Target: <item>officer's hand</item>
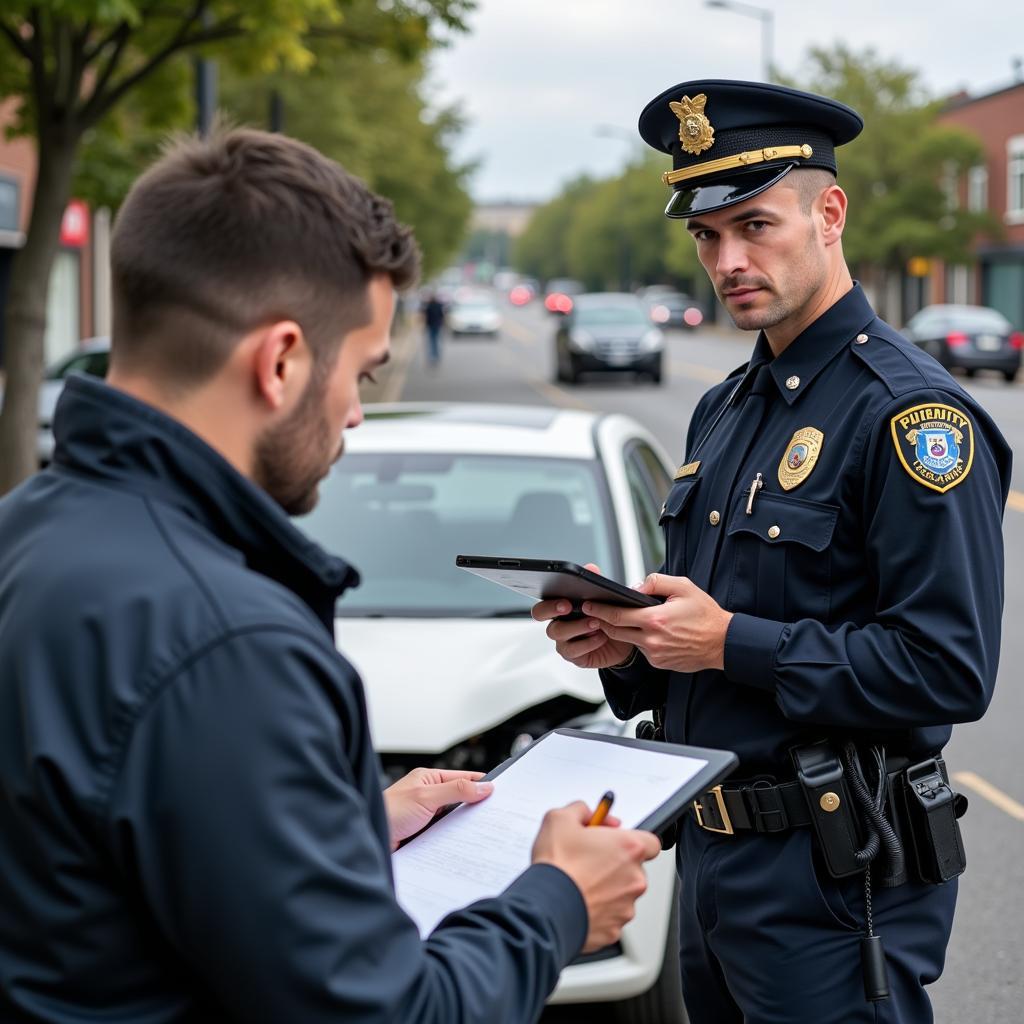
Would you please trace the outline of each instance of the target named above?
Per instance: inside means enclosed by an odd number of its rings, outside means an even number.
[[[494,790],[491,782],[479,782],[483,774],[479,772],[421,768],[414,770],[383,791],[384,802],[389,825],[392,853],[401,841],[416,833],[428,823],[440,809],[454,803],[476,803],[487,797]]]
[[[589,928],[583,951],[592,952],[618,940],[622,929],[634,917],[636,900],[646,891],[647,883],[643,862],[651,860],[661,852],[661,844],[657,837],[648,832],[622,829],[607,824],[594,828],[586,827],[592,813],[581,800],[563,808],[550,811],[546,814],[532,851],[532,862],[553,864],[570,876],[581,892],[589,914]]]
[[[531,614],[536,621],[548,621],[547,635],[555,641],[556,651],[566,660],[578,667],[592,669],[606,668],[622,663],[631,656],[633,649],[632,644],[624,644],[612,639],[602,629],[591,627],[585,619],[562,622],[556,618],[571,612],[571,603],[564,599],[552,599],[539,602],[533,606]],[[589,562],[585,568],[600,575],[599,567]]]
[[[638,647],[652,666],[682,672],[724,668],[725,640],[732,613],[721,608],[716,601],[685,577],[651,574],[638,589],[644,593],[666,597],[665,603],[656,607],[640,609],[625,609],[602,603],[584,602],[582,610],[591,618],[581,621],[600,629],[611,640]]]

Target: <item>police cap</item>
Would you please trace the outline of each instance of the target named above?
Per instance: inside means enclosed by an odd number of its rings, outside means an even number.
[[[674,169],[663,174],[663,181],[674,189],[665,211],[667,217],[686,218],[728,207],[752,197],[774,185],[795,167],[824,168],[836,174],[835,147],[854,139],[863,128],[863,120],[853,109],[832,99],[773,84],[724,80],[699,80],[676,84],[647,104],[639,118],[639,134],[652,148],[672,155]]]

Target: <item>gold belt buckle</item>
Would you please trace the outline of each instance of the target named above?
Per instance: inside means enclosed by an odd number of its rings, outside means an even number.
[[[700,802],[695,800],[693,805],[698,823],[705,830],[716,833],[730,835],[735,833],[723,798],[721,785],[717,785],[707,792],[714,796],[723,827],[715,827],[705,822],[702,814],[703,808]]]

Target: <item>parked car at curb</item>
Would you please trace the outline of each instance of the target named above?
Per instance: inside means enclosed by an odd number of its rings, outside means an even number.
[[[912,317],[903,330],[905,336],[930,354],[948,369],[963,369],[968,377],[974,377],[979,369],[996,370],[1009,382],[1016,380],[1021,364],[1021,351],[1024,347],[1024,332],[1016,330],[1002,314],[991,308],[971,305],[938,304],[925,307]]]
[[[611,371],[620,372],[628,371],[647,376],[656,383],[662,382],[665,340],[662,331],[652,323],[643,302],[634,295],[626,293],[588,293],[577,296],[573,307],[560,324],[555,337],[556,382],[578,383],[582,373]]]
[[[36,447],[37,458],[40,466],[44,466],[52,460],[55,443],[52,428],[54,412],[68,375],[73,372],[80,372],[99,377],[106,377],[110,348],[109,338],[97,337],[85,341],[73,352],[45,369],[42,382],[37,397],[37,415],[38,423]],[[3,403],[3,394],[0,390],[0,409]]]
[[[673,465],[648,432],[630,418],[538,407],[398,404],[366,407],[366,422],[346,436],[346,454],[321,485],[319,505],[296,523],[325,548],[354,560],[364,582],[339,600],[335,622],[336,644],[362,673],[372,731],[387,785],[417,765],[488,770],[551,729],[566,725],[612,734],[632,734],[635,724],[616,721],[604,700],[597,673],[576,668],[558,657],[542,626],[530,619],[530,600],[455,567],[456,554],[472,553],[595,561],[611,578],[632,581],[659,567],[664,554],[658,513],[672,481]],[[674,858],[669,851],[648,865],[648,888],[618,943],[578,959],[564,970],[551,1002],[596,1003],[594,1020],[678,1024],[686,1020],[680,993]]]

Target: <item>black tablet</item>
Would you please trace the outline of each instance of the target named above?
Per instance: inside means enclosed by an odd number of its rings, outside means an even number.
[[[663,603],[663,598],[643,594],[625,585],[590,571],[575,563],[566,561],[495,556],[457,555],[456,566],[536,600],[561,598],[572,601],[573,611],[561,618],[568,619],[584,617],[579,605],[586,600],[636,608],[652,607]]]

